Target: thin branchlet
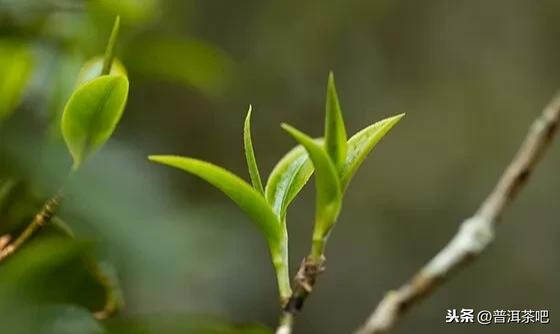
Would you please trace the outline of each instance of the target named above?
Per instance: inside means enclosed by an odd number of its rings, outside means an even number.
[[[13,242],[6,245],[0,250],[0,263],[15,252],[30,238],[39,230],[49,223],[56,213],[62,200],[62,195],[60,191],[54,196],[48,200],[47,200],[39,212],[35,215],[33,220]]]
[[[514,200],[516,196],[529,179],[534,170],[537,163],[541,160],[557,132],[560,121],[560,92],[544,110],[541,116],[535,120],[517,153],[500,178],[494,189],[482,203],[477,211],[473,216],[462,223],[458,232],[444,248],[406,283],[396,290],[388,292],[362,327],[355,334],[374,334],[389,333],[397,324],[411,307],[423,298],[429,295],[455,273],[477,258],[494,239],[494,231],[506,207]]]

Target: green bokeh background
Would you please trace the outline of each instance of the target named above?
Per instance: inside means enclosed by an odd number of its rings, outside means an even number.
[[[181,154],[214,162],[248,179],[242,148],[242,125],[248,105],[253,104],[253,140],[262,175],[266,177],[278,159],[294,145],[278,124],[284,121],[318,137],[322,132],[327,71],[333,70],[349,134],[382,118],[404,112],[408,115],[384,138],[357,174],[347,192],[341,214],[327,249],[328,268],[296,322],[295,333],[349,333],[362,323],[387,290],[398,287],[443,246],[488,193],[515,152],[532,121],[560,86],[560,2],[551,0],[442,1],[354,0],[322,1],[107,0],[69,1],[0,0],[0,40],[24,46],[32,56],[33,72],[14,113],[0,124],[0,180],[18,181],[18,191],[0,211],[1,232],[16,232],[62,181],[71,161],[58,132],[57,120],[82,61],[102,53],[116,12],[122,16],[123,27],[116,54],[128,69],[131,87],[128,105],[115,135],[76,177],[59,215],[74,229],[79,245],[54,244],[41,250],[48,265],[66,253],[61,271],[40,273],[51,278],[33,282],[33,262],[24,252],[4,267],[4,291],[16,286],[32,286],[50,311],[34,310],[40,315],[53,311],[57,320],[88,312],[67,305],[95,308],[95,284],[80,286],[85,281],[74,256],[61,251],[90,253],[115,267],[127,306],[111,324],[83,320],[67,333],[97,333],[97,326],[117,327],[121,333],[133,332],[125,322],[147,318],[214,323],[216,318],[239,323],[261,323],[273,328],[278,316],[276,285],[265,242],[257,228],[223,194],[193,176],[147,162],[147,154]],[[410,312],[398,330],[402,333],[558,333],[559,287],[560,145],[555,143],[527,187],[504,216],[494,245],[475,263]],[[445,313],[449,308],[500,309],[549,309],[551,321],[549,325],[445,325]],[[309,251],[315,193],[311,181],[288,213],[291,270],[295,272],[302,257]],[[28,315],[30,304],[14,309],[15,316],[0,316],[15,333],[27,333],[21,323],[41,322],[41,316]],[[138,333],[203,332],[171,325],[166,329]],[[12,307],[6,296],[0,307]]]

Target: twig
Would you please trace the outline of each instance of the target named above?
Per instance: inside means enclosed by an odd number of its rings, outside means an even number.
[[[516,155],[501,177],[496,186],[473,216],[462,223],[458,232],[446,246],[407,283],[396,290],[389,292],[379,304],[362,328],[358,330],[355,334],[377,334],[390,332],[410,307],[431,293],[454,273],[476,258],[494,240],[494,229],[507,205],[512,201],[533,172],[535,166],[541,159],[557,131],[560,120],[560,94],[557,94],[543,112],[541,116],[534,121],[525,139]]]
[[[105,291],[105,302],[102,309],[93,313],[94,317],[99,320],[104,320],[112,316],[122,309],[124,305],[124,301],[116,274],[112,268],[102,263],[101,264],[94,258],[89,258],[87,264],[90,272],[98,281],[103,287]]]
[[[33,220],[17,238],[11,243],[7,245],[0,250],[0,263],[17,250],[37,231],[50,222],[50,221],[55,214],[60,204],[62,197],[60,192],[49,200],[48,199],[41,209],[39,213],[36,214]]]
[[[11,239],[11,238],[10,234],[6,234],[1,236],[0,237],[0,252],[8,245]]]
[[[294,279],[294,289],[292,294],[288,300],[283,306],[283,310],[276,334],[290,334],[292,330],[295,315],[301,310],[308,295],[312,292],[317,276],[325,270],[325,260],[324,256],[317,258],[309,256],[304,258]]]
[[[292,334],[293,320],[294,315],[293,314],[288,312],[284,312],[281,317],[278,328],[277,327],[276,334]]]
[[[318,275],[322,273],[325,269],[325,259],[322,255],[319,259],[310,256],[305,258],[304,258],[294,279],[294,290],[290,298],[284,307],[284,312],[294,315],[301,310],[307,296],[311,293]]]

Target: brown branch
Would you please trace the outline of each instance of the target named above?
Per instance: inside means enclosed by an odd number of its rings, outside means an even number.
[[[7,245],[0,250],[0,263],[16,251],[36,232],[49,223],[57,211],[63,196],[59,193],[45,202],[39,213],[36,214],[33,220],[17,238],[11,243]]]
[[[294,317],[303,307],[305,300],[312,291],[317,278],[325,269],[325,260],[324,255],[317,259],[316,257],[309,256],[304,258],[294,279],[294,290],[288,301],[283,306],[283,311],[276,334],[290,334],[293,326]]]
[[[516,155],[504,172],[496,186],[472,217],[462,223],[458,232],[446,246],[407,283],[396,290],[389,292],[379,304],[362,328],[358,330],[355,334],[374,334],[387,333],[391,331],[410,307],[431,293],[454,273],[476,258],[494,240],[494,229],[507,205],[512,201],[526,182],[534,170],[535,165],[540,161],[557,131],[560,120],[560,94],[557,94],[543,112],[541,116],[534,121],[525,139]]]

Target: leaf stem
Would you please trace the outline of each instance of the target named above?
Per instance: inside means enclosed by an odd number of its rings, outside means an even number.
[[[290,334],[292,333],[293,321],[293,314],[292,314],[288,312],[283,312],[280,318],[279,325],[277,329],[276,334]]]

